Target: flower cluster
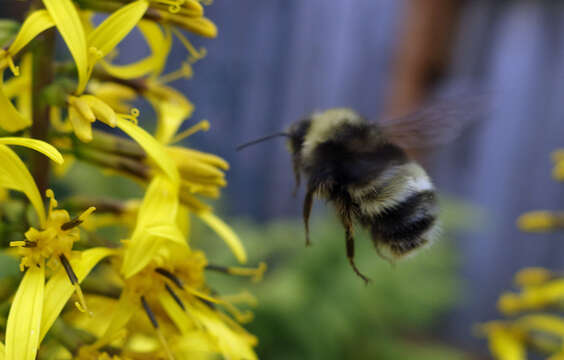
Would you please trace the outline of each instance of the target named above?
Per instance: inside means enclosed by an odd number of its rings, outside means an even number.
[[[509,360],[525,360],[529,351],[540,353],[546,358],[552,360],[564,359],[564,318],[560,313],[564,306],[564,273],[553,271],[543,268],[525,268],[517,273],[514,279],[518,292],[505,292],[499,297],[498,308],[508,319],[489,322],[478,327],[478,331],[488,338],[491,352],[496,359]],[[517,221],[517,225],[521,230],[531,232],[546,232],[559,230],[564,227],[564,213],[551,211],[540,210],[524,213]],[[557,180],[564,180],[564,150],[559,150],[553,153],[554,168],[553,177]]]
[[[192,64],[206,56],[206,51],[193,46],[184,32],[210,38],[216,37],[217,28],[204,14],[204,0],[34,0],[23,23],[0,27],[0,39],[6,46],[0,50],[0,194],[0,222],[5,255],[19,259],[22,275],[12,292],[0,290],[0,300],[10,308],[1,326],[0,359],[19,360],[42,358],[110,359],[199,359],[223,357],[230,359],[255,359],[254,347],[258,341],[239,324],[251,320],[252,313],[238,309],[237,304],[252,305],[256,301],[250,293],[223,294],[206,282],[205,271],[260,278],[265,269],[264,263],[255,268],[226,267],[209,263],[206,254],[192,245],[189,219],[198,218],[223,238],[239,263],[246,263],[246,254],[239,238],[214,212],[204,198],[219,198],[228,165],[221,157],[180,146],[178,142],[195,133],[210,128],[206,119],[180,131],[184,121],[192,114],[193,106],[185,96],[167,84],[174,80],[192,76]],[[75,161],[86,162],[105,172],[111,172],[133,180],[145,191],[142,199],[121,200],[104,197],[86,197],[64,191],[60,206],[49,184],[49,164],[52,160],[57,175],[64,176]],[[140,32],[148,46],[149,54],[129,64],[118,64],[113,61],[120,43],[134,30]],[[138,124],[139,110],[129,105],[138,98],[145,98],[155,110],[157,126],[153,134]],[[184,45],[188,55],[179,70],[163,74],[174,38]],[[68,61],[55,61],[54,49],[58,33],[70,55]],[[98,230],[110,226],[125,230],[126,238],[108,238]],[[15,152],[13,146],[29,148],[42,155]],[[73,296],[74,307],[67,304]],[[43,195],[49,200],[46,208]]]

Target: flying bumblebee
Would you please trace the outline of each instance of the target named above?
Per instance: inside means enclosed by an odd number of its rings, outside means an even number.
[[[369,122],[354,111],[347,108],[338,108],[316,113],[291,125],[288,131],[267,136],[239,146],[238,150],[265,140],[280,136],[287,136],[287,145],[291,154],[297,191],[302,174],[307,178],[306,193],[303,206],[303,217],[305,228],[306,245],[310,245],[309,230],[309,219],[314,197],[324,198],[333,204],[345,230],[347,258],[355,273],[365,281],[370,281],[358,269],[354,261],[353,223],[356,222],[369,231],[377,251],[382,257],[395,259],[400,258],[432,242],[439,234],[437,193],[426,171],[406,154],[406,149],[442,144],[449,141],[458,134],[468,117],[461,108],[447,102],[433,104],[405,117],[375,123]]]

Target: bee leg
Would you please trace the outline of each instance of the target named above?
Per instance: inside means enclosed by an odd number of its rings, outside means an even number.
[[[366,285],[370,282],[370,279],[361,273],[357,267],[354,261],[354,254],[355,250],[354,246],[353,227],[350,215],[344,215],[341,219],[343,224],[345,228],[346,236],[346,245],[347,257],[351,266],[356,274],[362,279],[363,279]]]
[[[296,160],[294,160],[293,163],[293,168],[295,176],[295,186],[293,192],[293,197],[296,197],[301,182],[301,178],[299,162]]]
[[[306,246],[310,246],[311,244],[309,236],[309,219],[312,208],[315,189],[316,188],[309,187],[304,200],[303,215],[303,219],[305,227],[306,245]]]

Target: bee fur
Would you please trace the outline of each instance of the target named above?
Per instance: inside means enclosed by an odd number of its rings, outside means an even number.
[[[354,262],[354,231],[353,226],[355,222],[368,229],[378,253],[396,259],[411,253],[431,242],[438,232],[438,204],[434,186],[423,168],[409,158],[403,149],[388,140],[377,124],[370,123],[350,109],[340,108],[314,114],[293,124],[288,131],[288,147],[291,154],[296,181],[296,190],[299,186],[302,174],[307,180],[303,211],[306,239],[306,245],[310,245],[309,220],[314,198],[323,198],[332,203],[345,230],[346,251],[349,262],[356,274],[368,283],[368,278],[361,273]]]

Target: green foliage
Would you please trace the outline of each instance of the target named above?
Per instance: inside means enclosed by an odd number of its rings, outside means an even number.
[[[345,256],[344,231],[334,217],[316,219],[312,224],[311,235],[313,246],[305,248],[303,225],[298,222],[278,222],[265,225],[258,225],[242,221],[231,222],[249,250],[251,263],[265,260],[269,267],[265,279],[250,290],[259,297],[259,305],[255,310],[255,320],[247,326],[251,332],[260,335],[258,351],[260,358],[269,359],[464,359],[462,354],[438,342],[431,331],[439,318],[455,303],[459,283],[456,273],[456,263],[450,243],[444,239],[417,255],[392,265],[378,256],[367,234],[359,228],[357,233],[356,256],[357,266],[373,281],[367,286],[354,274]],[[244,285],[208,272],[208,276],[214,279],[209,283],[222,284],[218,289],[239,288]],[[216,239],[195,246],[217,246]],[[232,261],[226,257],[223,263]],[[217,258],[211,257],[210,262]]]

